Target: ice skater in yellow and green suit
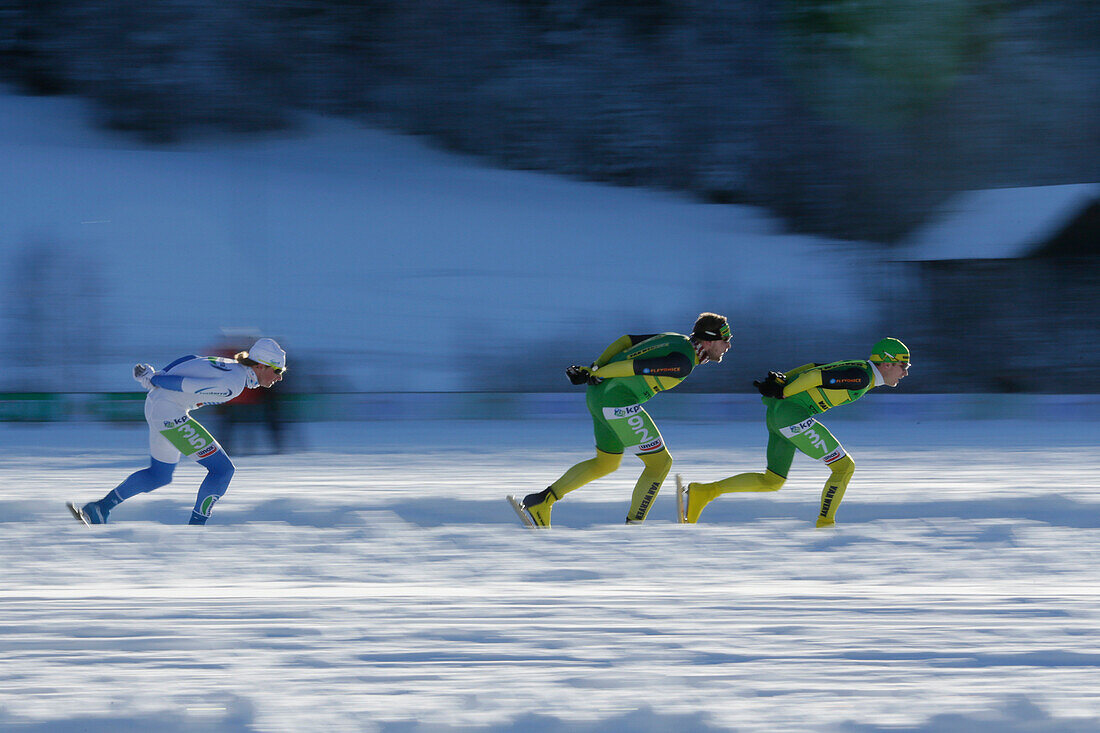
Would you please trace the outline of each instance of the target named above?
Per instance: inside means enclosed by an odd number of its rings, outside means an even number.
[[[907,375],[910,364],[909,349],[897,338],[883,338],[875,344],[869,359],[818,364],[806,364],[786,373],[772,372],[762,381],[754,382],[766,407],[765,421],[768,430],[767,467],[764,473],[743,473],[712,483],[691,483],[684,487],[680,476],[676,476],[681,522],[696,523],[707,504],[720,495],[730,492],[767,492],[779,490],[785,484],[796,450],[828,465],[831,473],[822,491],[817,527],[834,526],[836,513],[856,465],[843,447],[827,428],[817,420],[817,416],[834,407],[855,401],[875,387],[884,386],[894,387]]]
[[[625,451],[636,453],[645,466],[635,486],[626,519],[627,524],[638,524],[644,521],[672,464],[672,458],[657,427],[642,405],[660,392],[674,388],[692,373],[697,366],[708,362],[719,363],[730,346],[731,332],[726,317],[706,311],[698,316],[690,336],[672,332],[644,335],[623,335],[607,347],[591,366],[571,365],[565,372],[574,385],[586,385],[586,403],[593,421],[596,456],[573,466],[544,490],[526,495],[521,502],[515,497],[508,497],[521,520],[531,527],[550,527],[551,507],[568,493],[616,470]]]

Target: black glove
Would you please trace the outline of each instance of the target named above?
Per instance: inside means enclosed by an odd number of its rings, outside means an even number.
[[[778,399],[783,399],[783,389],[786,383],[786,375],[779,372],[771,371],[763,381],[754,381],[753,384],[763,396]]]
[[[580,385],[587,384],[591,376],[589,368],[578,365],[570,365],[565,371],[572,385]]]
[[[574,385],[599,385],[604,379],[594,376],[591,372],[596,366],[588,367],[573,365],[566,369],[566,374],[570,381]]]

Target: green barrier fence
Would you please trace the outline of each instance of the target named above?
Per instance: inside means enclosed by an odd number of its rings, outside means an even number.
[[[566,393],[289,393],[278,396],[275,407],[278,420],[297,422],[397,420],[536,419],[579,418],[586,414],[582,391]],[[1094,420],[1100,411],[1100,395],[974,394],[906,394],[882,391],[867,396],[856,404],[828,412],[828,422],[871,420],[980,420],[1003,419],[1044,420]],[[144,393],[78,393],[0,392],[0,422],[49,422],[78,421],[120,423],[143,421]],[[665,393],[645,406],[658,419],[693,420],[712,422],[764,419],[759,396],[748,394]],[[260,404],[228,405],[204,408],[200,415],[216,410],[235,410],[239,421],[262,421],[267,415]]]

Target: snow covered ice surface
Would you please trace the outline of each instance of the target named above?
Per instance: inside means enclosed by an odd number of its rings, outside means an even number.
[[[235,480],[205,529],[185,526],[202,470],[184,462],[173,484],[117,507],[110,525],[88,529],[71,520],[63,501],[96,499],[143,462],[144,427],[0,424],[0,731],[376,731],[380,733],[627,731],[1100,731],[1100,479],[1100,455],[1094,422],[833,423],[858,465],[833,531],[812,528],[825,468],[800,457],[779,494],[721,496],[694,527],[675,525],[671,476],[643,527],[621,524],[640,462],[627,457],[619,471],[573,493],[555,507],[552,531],[522,529],[502,497],[541,488],[590,452],[589,426],[577,420],[329,423],[304,426],[307,452],[236,457]],[[711,479],[762,467],[763,430],[756,422],[698,423],[664,420],[661,428],[686,479]]]

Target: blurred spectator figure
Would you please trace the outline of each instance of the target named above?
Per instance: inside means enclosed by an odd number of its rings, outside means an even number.
[[[232,454],[245,455],[266,452],[281,453],[285,450],[285,434],[280,405],[280,399],[275,389],[247,390],[231,400],[215,407],[216,418],[219,424],[220,441]],[[210,350],[213,355],[234,359],[261,335],[258,330],[222,328],[219,342]],[[265,452],[261,434],[266,432],[271,449]]]

